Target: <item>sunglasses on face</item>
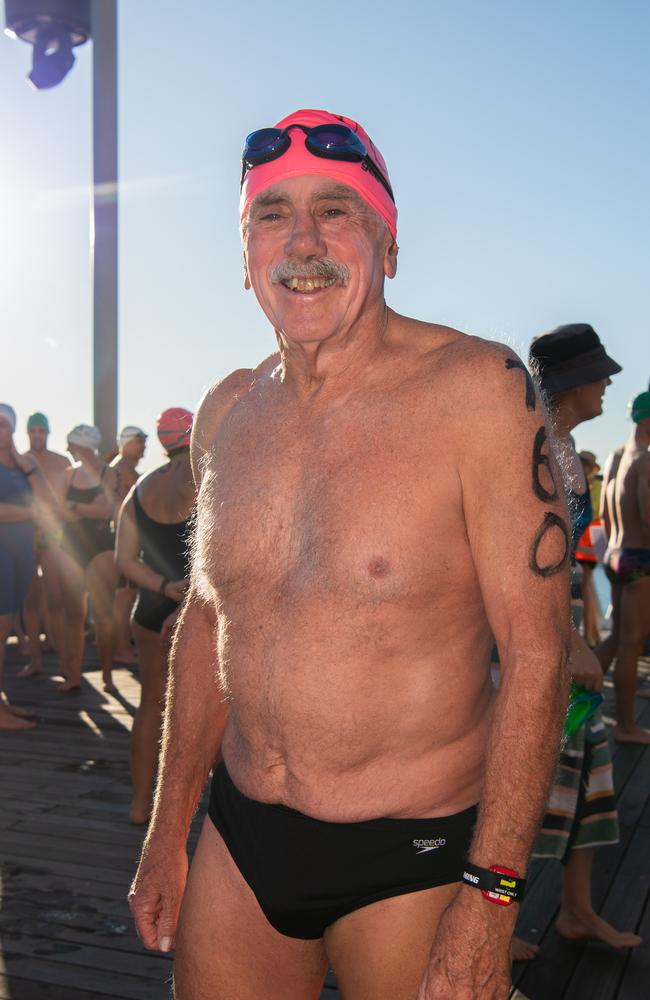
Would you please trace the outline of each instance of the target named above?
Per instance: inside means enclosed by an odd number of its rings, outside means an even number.
[[[357,134],[345,125],[333,123],[309,127],[298,124],[291,124],[284,129],[272,128],[260,129],[249,134],[246,138],[242,158],[241,188],[248,170],[281,157],[289,148],[291,143],[290,129],[297,128],[302,130],[306,136],[305,145],[309,152],[321,158],[350,162],[358,162],[380,182],[394,203],[393,191],[388,181],[370,157],[365,144]]]

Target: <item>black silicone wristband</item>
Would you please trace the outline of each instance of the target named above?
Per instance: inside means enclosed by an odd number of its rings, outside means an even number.
[[[516,901],[521,901],[525,890],[526,880],[512,875],[507,875],[474,865],[468,862],[464,866],[462,878],[464,883],[481,890],[500,894]]]

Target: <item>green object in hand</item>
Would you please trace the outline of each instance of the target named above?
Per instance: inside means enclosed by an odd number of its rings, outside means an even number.
[[[575,683],[571,681],[569,696],[569,702],[564,727],[564,735],[568,737],[573,736],[588,720],[602,703],[603,697],[600,693],[588,691]]]

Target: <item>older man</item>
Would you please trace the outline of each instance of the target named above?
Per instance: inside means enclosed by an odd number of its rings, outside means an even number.
[[[193,432],[193,461],[200,489],[191,590],[176,639],[168,699],[164,753],[154,814],[130,898],[145,946],[171,949],[182,899],[175,969],[176,999],[304,1000],[317,997],[329,961],[345,997],[379,1000],[506,997],[509,983],[509,945],[527,860],[553,772],[565,699],[568,632],[567,529],[557,471],[548,450],[543,408],[520,360],[500,346],[398,315],[386,307],[383,281],[397,272],[396,211],[384,161],[360,125],[325,112],[303,111],[248,137],[243,159],[241,212],[245,276],[276,333],[279,351],[254,369],[237,371],[207,392]],[[208,773],[214,767],[210,807],[185,890],[187,830]],[[496,699],[488,670],[493,634],[501,650],[502,684]]]

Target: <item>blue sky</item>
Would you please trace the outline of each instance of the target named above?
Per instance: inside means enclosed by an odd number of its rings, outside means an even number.
[[[650,378],[650,185],[650,141],[648,130],[650,7],[644,0],[519,2],[329,3],[302,13],[286,2],[222,5],[210,0],[122,0],[119,6],[120,137],[120,423],[136,423],[152,431],[156,414],[168,405],[194,406],[205,387],[234,368],[249,365],[274,349],[274,336],[251,294],[243,291],[237,220],[239,160],[243,135],[300,107],[326,108],[360,120],[385,154],[399,209],[400,268],[386,298],[400,312],[506,342],[525,355],[531,337],[562,322],[590,321],[624,370],[607,392],[604,416],[576,430],[577,443],[602,457],[631,432],[625,405]],[[62,85],[48,92],[32,92],[24,82],[31,55],[27,45],[0,37],[0,329],[3,335],[0,398],[14,404],[21,426],[30,410],[43,409],[53,424],[52,446],[63,449],[66,430],[92,418],[92,316],[88,242],[91,171],[91,44],[77,50],[77,65]],[[162,456],[152,444],[149,463]]]

